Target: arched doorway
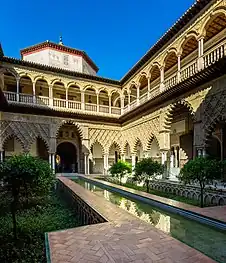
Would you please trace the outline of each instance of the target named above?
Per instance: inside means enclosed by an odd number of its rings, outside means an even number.
[[[67,173],[78,172],[78,167],[77,150],[73,143],[69,142],[61,142],[57,147],[57,152],[56,161],[57,171],[63,173]]]

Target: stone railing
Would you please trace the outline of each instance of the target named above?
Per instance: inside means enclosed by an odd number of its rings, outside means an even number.
[[[84,103],[84,106],[82,110],[82,103],[78,101],[68,100],[56,98],[51,99],[51,98],[43,96],[35,96],[28,94],[18,94],[18,97],[16,92],[4,91],[5,96],[8,102],[17,104],[23,104],[34,105],[38,107],[43,107],[50,108],[67,111],[74,112],[79,112],[77,111],[83,112],[85,111],[92,112],[98,115],[101,114],[108,114],[113,115],[116,117],[120,115],[121,115],[121,108],[117,107],[111,107],[103,105],[99,105],[90,103]]]
[[[56,192],[66,201],[68,205],[70,205],[75,212],[81,225],[87,225],[101,223],[107,222],[100,214],[91,207],[88,204],[66,185],[62,182],[63,181],[58,180],[56,186]]]
[[[167,182],[159,181],[151,181],[150,186],[151,189],[163,192],[170,193],[180,196],[187,197],[185,198],[196,200],[200,200],[200,189],[197,187],[181,185],[181,184]],[[204,204],[207,205],[226,205],[226,192],[220,191],[213,191],[206,189],[205,193],[204,194]]]

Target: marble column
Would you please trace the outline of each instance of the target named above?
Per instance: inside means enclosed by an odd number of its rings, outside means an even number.
[[[151,86],[150,88],[151,84],[150,86],[151,82],[150,84],[151,78],[149,77],[147,78],[148,84],[148,92],[147,97],[149,100],[150,96],[150,90]]]
[[[55,153],[53,153],[52,156],[52,168],[54,175],[55,173]]]
[[[104,174],[106,174],[107,175],[109,167],[108,169],[108,154],[105,154],[104,157]]]
[[[3,162],[3,151],[0,151],[0,162]]]
[[[136,154],[132,154],[132,171],[135,167],[136,163]]]
[[[173,168],[174,168],[174,151],[171,151],[170,162],[170,167]]]
[[[53,154],[49,153],[49,163],[51,169],[52,167],[52,155]]]
[[[36,104],[36,83],[34,80],[33,85],[33,103]]]
[[[16,97],[17,102],[19,102],[19,95],[20,89],[19,91],[20,87],[20,78],[17,78],[16,80],[17,90],[16,88],[17,92]]]
[[[161,162],[164,166],[165,164],[165,163],[167,160],[167,152],[166,151],[162,151],[161,154]]]
[[[81,110],[85,110],[85,95],[84,91],[81,91]]]
[[[181,79],[181,55],[178,55],[178,66],[177,79],[177,83],[179,83]]]
[[[203,56],[204,52],[204,37],[203,37],[199,39],[198,44],[198,63],[197,67],[198,65],[198,69],[199,71],[203,69],[204,69],[204,60]]]
[[[124,102],[125,96],[122,96],[121,99],[121,114],[123,114],[124,108]]]
[[[164,67],[161,67],[160,72],[160,92],[162,92],[163,91],[165,87],[164,82]]]
[[[137,90],[137,105],[141,104],[140,103],[140,85],[138,85]]]

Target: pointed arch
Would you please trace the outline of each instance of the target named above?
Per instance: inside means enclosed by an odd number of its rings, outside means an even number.
[[[159,141],[158,141],[156,136],[152,133],[149,137],[145,146],[144,145],[144,150],[147,151],[148,151],[152,148],[151,147],[154,140],[159,148],[160,149]]]
[[[182,108],[187,109],[190,114],[193,120],[194,118],[195,113],[190,103],[184,100],[181,100],[171,105],[170,106],[168,112],[166,114],[164,122],[164,126],[166,129],[170,129],[170,128],[172,121],[174,111],[178,108]]]
[[[60,128],[67,124],[69,124],[70,126],[70,124],[75,126],[77,129],[81,139],[85,138],[84,137],[83,131],[80,125],[78,125],[80,124],[72,120],[64,120],[60,122],[57,127],[56,132],[56,138],[59,134],[59,132]]]
[[[122,148],[122,154],[126,154],[127,147],[129,147],[131,153],[131,147],[130,143],[126,140]]]
[[[22,152],[25,152],[25,148],[23,143],[17,135],[13,134],[8,134],[2,141],[2,147],[5,152],[6,150],[5,151],[6,145],[6,144],[10,139],[14,139],[13,140],[18,142],[21,147]],[[13,149],[13,153],[14,151],[16,149]]]
[[[90,147],[90,151],[92,152],[92,148],[96,145],[99,145],[101,149],[102,153],[103,156],[105,152],[105,151],[103,146],[101,142],[100,144],[100,141],[96,139],[96,140],[91,143]]]
[[[28,146],[30,150],[32,145],[35,141],[40,140],[44,143],[44,144],[48,152],[49,152],[50,147],[49,143],[50,142],[45,139],[47,138],[45,138],[40,135],[36,136],[34,136],[31,140]]]
[[[136,153],[137,151],[137,146],[141,146],[143,148],[141,149],[145,149],[143,147],[142,141],[137,137],[134,142],[131,151],[132,149],[132,153]]]
[[[117,149],[118,148],[120,155],[121,153],[121,149],[120,144],[115,141],[114,140],[108,148],[108,154],[110,154],[110,151],[112,147],[115,147]]]

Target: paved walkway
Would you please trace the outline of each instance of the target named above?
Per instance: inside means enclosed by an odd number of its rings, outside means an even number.
[[[49,233],[48,236],[50,248],[51,263],[93,263],[97,262],[104,263],[150,263],[154,262],[159,263],[210,263],[215,262],[196,250],[173,238],[165,233],[142,221],[111,203],[68,179],[63,177],[59,179],[92,207],[98,211],[109,222],[93,225],[79,227],[62,231]]]

